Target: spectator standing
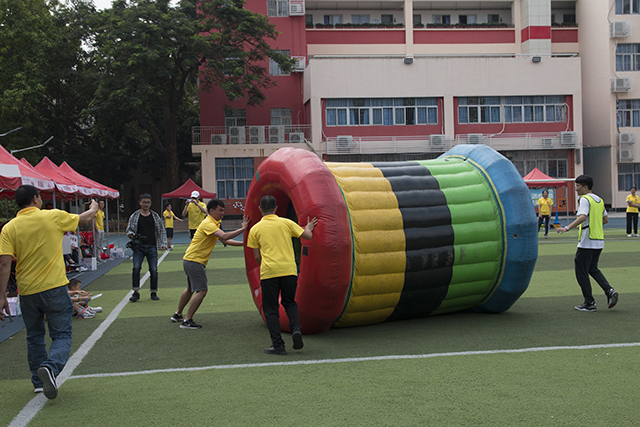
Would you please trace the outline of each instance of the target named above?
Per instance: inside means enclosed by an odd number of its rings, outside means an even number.
[[[208,214],[198,227],[194,236],[183,258],[183,268],[187,276],[187,287],[181,295],[179,302],[178,309],[170,319],[174,322],[181,322],[180,328],[187,329],[198,329],[202,326],[193,321],[193,317],[201,304],[208,291],[208,282],[205,269],[214,246],[218,240],[228,245],[235,246],[243,246],[242,242],[231,240],[248,228],[249,219],[244,217],[241,228],[231,232],[224,232],[219,227],[225,211],[225,203],[218,199],[212,199],[207,203]],[[182,313],[188,303],[189,307],[185,317]]]
[[[15,200],[20,209],[15,218],[4,226],[0,238],[0,307],[8,307],[5,294],[13,256],[17,259],[16,276],[27,337],[28,364],[32,374],[31,379],[35,392],[43,392],[48,399],[55,399],[58,393],[56,378],[65,366],[69,357],[72,341],[72,323],[73,305],[67,290],[67,279],[62,252],[62,239],[65,232],[75,230],[78,226],[90,223],[98,209],[98,202],[92,201],[88,210],[79,215],[70,214],[59,209],[41,210],[42,200],[37,189],[29,185],[22,185],[15,191]],[[51,341],[48,355],[45,339],[45,315]],[[0,321],[5,319],[0,309]]]
[[[200,195],[198,191],[193,191],[190,198],[186,202],[182,213],[182,217],[188,216],[188,224],[191,240],[194,237],[196,230],[200,224],[205,218],[208,213],[206,205],[199,199]]]
[[[544,219],[545,225],[545,231],[544,235],[545,239],[548,238],[549,225],[551,209],[550,207],[554,205],[554,201],[548,197],[548,190],[544,190],[541,197],[538,201],[539,208],[538,223],[538,233]]]
[[[127,236],[131,239],[139,239],[139,244],[135,248],[133,254],[133,261],[132,284],[133,291],[130,301],[135,302],[140,299],[139,288],[140,290],[140,273],[143,260],[147,258],[150,276],[150,288],[152,300],[160,300],[157,295],[158,285],[158,281],[157,262],[158,258],[157,249],[165,250],[167,246],[164,224],[160,215],[150,209],[152,201],[151,194],[144,193],[139,196],[139,201],[140,209],[133,213],[130,218],[126,230]]]
[[[94,243],[101,251],[104,246],[104,237],[105,233],[104,228],[104,224],[105,216],[104,209],[105,203],[101,200],[98,202],[99,208],[95,215],[95,222],[96,238],[94,239]]]
[[[293,349],[301,349],[303,345],[298,307],[295,298],[297,283],[297,267],[291,237],[307,239],[312,238],[317,219],[307,220],[307,225],[303,228],[293,221],[276,215],[276,200],[272,195],[262,197],[259,208],[262,214],[261,220],[253,226],[249,233],[247,246],[253,248],[254,256],[260,267],[260,272],[263,312],[271,338],[272,346],[264,349],[264,353],[276,355],[286,355],[285,343],[282,339],[279,317],[279,295],[289,321],[289,326],[293,336]]]
[[[627,226],[626,229],[628,237],[632,237],[632,224],[633,226],[633,234],[637,237],[639,237],[638,230],[638,214],[640,203],[640,197],[636,193],[636,188],[632,187],[629,194],[626,199],[627,206],[626,213]]]
[[[165,209],[163,213],[163,217],[165,221],[165,227],[168,244],[167,243],[167,247],[170,251],[172,248],[172,243],[174,220],[175,219],[182,222],[182,219],[176,217],[172,210],[172,206],[169,202],[165,207]]]
[[[602,199],[591,191],[593,186],[593,179],[587,175],[579,175],[575,181],[576,191],[579,197],[579,206],[576,220],[567,226],[559,228],[556,232],[563,233],[573,228],[579,228],[579,242],[574,260],[576,278],[581,288],[584,299],[584,303],[574,308],[579,311],[597,311],[596,304],[592,294],[592,290],[589,276],[593,277],[607,296],[608,308],[612,308],[618,303],[618,294],[610,285],[598,266],[599,257],[604,247],[604,238],[603,225],[608,223],[608,216]]]

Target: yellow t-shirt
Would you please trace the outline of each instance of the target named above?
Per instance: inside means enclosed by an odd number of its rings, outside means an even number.
[[[217,242],[218,238],[212,234],[220,229],[218,221],[209,215],[207,215],[205,219],[199,225],[183,258],[184,260],[197,262],[206,266],[214,246]]]
[[[552,199],[548,198],[543,198],[543,197],[538,200],[538,204],[540,207],[540,215],[550,215],[551,207],[554,203]]]
[[[104,221],[105,215],[103,211],[99,209],[97,213],[95,215],[95,223],[96,229],[100,231],[104,231]]]
[[[170,211],[166,210],[163,212],[163,216],[165,220],[165,228],[173,228],[174,224],[174,216],[173,211]]]
[[[62,244],[63,234],[68,231],[73,231],[78,227],[79,216],[55,209],[51,210],[41,210],[36,207],[29,207],[19,211],[16,218],[7,223],[3,228],[0,237],[0,255],[6,255],[17,256],[16,277],[19,293],[24,296],[38,293],[68,284],[63,256]]]
[[[640,203],[640,196],[636,195],[635,197],[631,195],[631,194],[627,196],[626,201],[627,202],[631,201],[630,202],[634,204],[636,204]],[[638,213],[639,211],[638,207],[634,207],[627,205],[627,207],[626,212],[631,213]]]
[[[293,237],[299,238],[303,234],[304,229],[294,222],[286,218],[279,217],[274,214],[264,216],[256,225],[251,228],[248,238],[247,246],[253,248],[259,248],[261,254],[260,279],[263,280],[275,277],[297,275],[297,267],[291,239]]]
[[[197,229],[200,224],[204,219],[207,215],[203,212],[193,203],[189,203],[187,210],[188,220],[188,226],[190,230]],[[198,204],[199,205],[206,210],[206,205],[202,202],[199,201]]]

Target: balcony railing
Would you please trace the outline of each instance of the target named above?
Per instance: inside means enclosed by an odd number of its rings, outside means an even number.
[[[575,149],[580,148],[580,139],[577,132],[561,132],[559,133],[519,133],[492,135],[474,134],[459,134],[454,138],[444,135],[362,137],[346,135],[326,138],[327,155],[347,154],[378,154],[401,153],[442,153],[459,144],[485,144],[497,150],[539,150],[562,149]]]
[[[192,145],[200,145],[255,144],[298,143],[304,143],[304,141],[310,139],[310,125],[262,125],[258,126],[235,126],[231,127],[219,126],[214,126],[192,127]]]

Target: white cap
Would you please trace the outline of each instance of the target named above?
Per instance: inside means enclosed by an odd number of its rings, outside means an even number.
[[[200,195],[201,194],[197,191],[193,191],[191,194],[191,198],[198,198]]]

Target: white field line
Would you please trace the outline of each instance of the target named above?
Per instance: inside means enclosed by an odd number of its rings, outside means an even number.
[[[108,316],[69,359],[63,370],[56,379],[56,383],[58,388],[68,379],[72,376],[74,370],[80,363],[115,320],[127,304],[130,296],[129,291],[118,305],[111,312]],[[33,419],[48,400],[42,392],[33,398],[10,423],[8,427],[25,427]],[[147,272],[140,281],[140,288],[144,285],[151,275]],[[170,252],[165,251],[158,261],[159,265]]]
[[[285,362],[258,363],[223,365],[214,365],[202,367],[163,369],[128,372],[91,374],[72,376],[67,379],[79,379],[113,377],[166,373],[201,371],[206,370],[252,368],[286,366],[360,362],[398,360],[417,359],[444,357],[523,353],[562,350],[577,350],[600,349],[627,347],[640,347],[640,342],[634,343],[625,343],[601,344],[578,346],[568,346],[536,347],[517,349],[491,350],[422,354],[418,355],[396,355],[365,357],[331,359],[305,360]]]

